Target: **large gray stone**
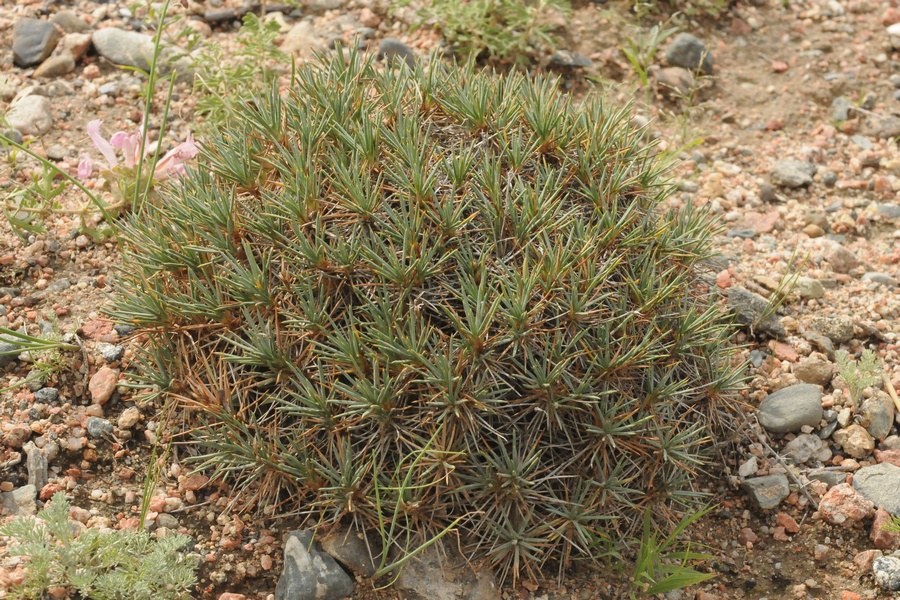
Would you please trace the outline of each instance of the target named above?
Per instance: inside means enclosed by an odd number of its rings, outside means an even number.
[[[871,501],[878,507],[894,515],[900,516],[900,467],[886,462],[860,468],[853,476],[852,485],[862,496]]]
[[[154,41],[153,36],[141,33],[111,27],[96,31],[92,37],[93,45],[99,54],[114,64],[133,67],[149,72],[154,50]],[[160,71],[165,74],[168,65],[182,57],[184,53],[167,46],[161,49],[161,55],[158,64]]]
[[[332,557],[318,550],[313,543],[312,531],[304,530],[291,532],[288,536],[284,549],[284,569],[277,583],[275,594],[276,600],[340,600],[352,594],[354,589],[353,582]]]
[[[330,531],[328,535],[321,539],[321,543],[323,550],[353,572],[364,577],[369,578],[374,575],[381,560],[381,553],[377,542],[369,538],[355,526],[341,526]]]
[[[377,55],[378,61],[383,59],[389,62],[396,60],[404,60],[410,68],[415,68],[416,54],[411,48],[396,38],[386,37],[381,41]]]
[[[6,115],[6,121],[8,125],[24,135],[40,136],[47,133],[52,129],[53,123],[50,101],[44,96],[31,94],[19,97],[11,103],[10,108]]]
[[[854,334],[854,321],[848,317],[834,316],[836,317],[820,316],[814,316],[805,321],[805,326],[810,329],[823,335],[835,344],[843,344],[851,340]]]
[[[770,176],[773,184],[788,188],[796,188],[808,186],[812,183],[815,171],[815,167],[807,162],[791,159],[779,160],[770,172]]]
[[[13,30],[13,60],[15,65],[24,68],[30,67],[39,64],[51,55],[61,36],[59,31],[52,23],[32,18],[22,18],[16,24]]]
[[[818,386],[809,384],[799,384],[788,387],[768,396],[760,405],[757,414],[759,421],[766,430],[773,433],[783,433],[799,431],[804,425],[813,427],[817,427],[823,416],[823,409],[821,403],[821,390]]]
[[[694,71],[699,70],[706,74],[711,74],[714,66],[714,57],[702,41],[689,33],[680,33],[673,41],[666,51],[665,56],[670,65],[680,67]]]
[[[403,600],[495,600],[501,596],[500,591],[492,572],[486,568],[476,572],[454,549],[445,544],[440,551],[436,544],[410,560],[402,570],[394,586]]]
[[[872,437],[878,440],[882,440],[889,435],[894,422],[895,406],[892,400],[888,394],[882,391],[878,390],[874,396],[863,401],[859,411],[860,419],[859,423],[864,427]]]
[[[2,505],[4,509],[14,516],[31,516],[35,515],[37,510],[36,506],[37,490],[35,486],[30,484],[8,492],[0,493],[0,497],[2,497]]]
[[[775,474],[744,480],[741,485],[744,490],[757,505],[761,508],[767,510],[775,507],[790,494],[789,483],[787,476],[783,474]]]

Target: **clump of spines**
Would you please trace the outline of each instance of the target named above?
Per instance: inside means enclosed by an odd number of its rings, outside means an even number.
[[[690,479],[705,462],[710,420],[738,381],[729,361],[730,328],[697,279],[714,227],[701,211],[665,212],[660,203],[671,191],[624,109],[613,109],[596,97],[575,106],[550,78],[503,77],[443,64],[380,71],[353,52],[322,65],[298,68],[290,94],[271,93],[248,106],[240,121],[203,144],[202,164],[127,228],[125,260],[114,316],[149,329],[152,341],[143,379],[202,418],[190,437],[203,451],[196,466],[212,469],[267,505],[283,500],[327,522],[350,518],[371,531],[394,521],[390,542],[401,546],[427,539],[456,521],[465,545],[508,575],[530,574],[551,560],[600,559],[639,530],[646,506],[688,505],[697,498]]]

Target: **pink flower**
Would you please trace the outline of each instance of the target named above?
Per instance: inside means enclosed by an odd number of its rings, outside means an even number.
[[[117,165],[117,160],[113,146],[105,139],[100,134],[100,127],[103,120],[97,119],[89,122],[86,128],[88,134],[95,146],[103,155],[107,160],[110,170],[114,169]]]
[[[178,145],[163,156],[158,162],[155,168],[154,175],[155,179],[164,179],[173,175],[182,175],[185,171],[184,163],[193,158],[199,153],[199,149],[196,145],[192,135],[188,134],[186,141]]]
[[[139,131],[129,134],[123,131],[116,132],[108,141],[101,136],[100,131],[102,120],[89,121],[86,131],[96,147],[106,159],[111,171],[119,165],[115,150],[120,149],[124,156],[125,165],[126,169],[133,169],[141,163],[140,151],[142,136]],[[184,163],[197,155],[199,151],[191,134],[188,134],[188,139],[163,156],[156,164],[154,170],[154,179],[162,179],[185,172]],[[93,169],[93,162],[86,155],[79,165],[78,172],[79,177],[84,179],[91,176]],[[145,157],[155,152],[156,143],[145,144],[144,153]]]
[[[79,163],[77,173],[78,177],[82,179],[88,179],[91,175],[93,171],[93,163],[89,156],[84,155],[82,161]]]

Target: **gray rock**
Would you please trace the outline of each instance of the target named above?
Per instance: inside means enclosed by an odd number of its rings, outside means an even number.
[[[28,484],[33,486],[38,490],[42,489],[49,482],[48,465],[48,461],[40,449],[36,447],[33,442],[29,441],[23,447],[27,457],[26,461],[26,465],[28,473]]]
[[[60,144],[53,144],[46,148],[46,154],[48,159],[55,161],[61,161],[65,159],[69,156],[69,152],[67,148],[66,148]]]
[[[86,429],[89,436],[96,439],[112,434],[114,430],[113,424],[109,421],[105,419],[97,417],[90,417],[87,422]]]
[[[396,38],[390,37],[386,37],[381,41],[376,58],[379,60],[385,60],[389,62],[395,60],[403,60],[411,68],[415,68],[416,58],[416,54],[411,48]]]
[[[802,332],[802,337],[816,345],[818,349],[826,355],[829,360],[834,360],[834,344],[829,338],[817,331],[807,329]]]
[[[807,328],[811,329],[825,336],[835,344],[844,344],[852,339],[854,331],[854,323],[849,317],[836,317],[812,316],[806,323]]]
[[[171,514],[165,513],[159,513],[156,518],[156,525],[158,528],[163,527],[167,529],[173,530],[177,530],[180,525],[179,520]]]
[[[767,510],[775,507],[790,494],[789,483],[787,476],[779,473],[745,480],[741,485],[750,498],[762,509]]]
[[[654,70],[653,76],[660,92],[668,96],[680,96],[685,97],[689,95],[694,88],[695,83],[693,74],[690,70],[676,66]]]
[[[284,547],[284,569],[278,581],[275,592],[275,600],[339,600],[351,595],[354,589],[353,582],[332,557],[314,548],[312,531],[305,530],[290,532]]]
[[[114,329],[120,337],[126,337],[132,334],[136,329],[133,325],[120,323],[114,324]]]
[[[894,204],[877,204],[876,210],[879,214],[889,219],[900,219],[900,205]]]
[[[843,96],[839,96],[834,99],[832,103],[832,118],[837,121],[847,121],[850,117],[849,112],[852,105],[851,101],[847,98]]]
[[[823,254],[823,258],[831,265],[834,271],[838,273],[847,274],[849,271],[862,265],[861,261],[853,253],[837,243],[833,243],[827,248]]]
[[[36,514],[37,509],[36,505],[37,491],[35,485],[26,485],[10,492],[6,492],[0,493],[3,509],[7,511],[14,516],[32,516]]]
[[[74,12],[69,10],[60,10],[50,18],[51,22],[57,25],[67,33],[84,33],[92,28]]]
[[[153,36],[141,33],[111,27],[96,31],[92,37],[93,46],[99,54],[114,64],[134,67],[144,71],[149,71],[154,50]],[[171,54],[174,50],[167,48],[161,51],[160,72],[163,72],[163,66],[168,64],[175,59]]]
[[[900,137],[900,118],[892,115],[890,116],[882,116],[874,118],[874,136],[885,139]]]
[[[761,296],[739,286],[733,286],[728,290],[727,304],[734,311],[737,322],[763,333],[768,333],[776,337],[784,337],[786,332],[775,316],[771,315],[760,321],[770,302]]]
[[[805,277],[798,277],[793,289],[795,291],[804,299],[819,299],[824,297],[825,293],[824,285],[817,279],[803,276]]]
[[[812,183],[815,172],[815,167],[807,162],[791,159],[785,159],[777,162],[770,173],[771,180],[776,185],[788,188],[796,188],[808,186]]]
[[[680,33],[673,41],[666,51],[665,58],[670,65],[680,67],[694,71],[700,70],[705,74],[712,74],[714,66],[714,57],[701,40],[688,33]]]
[[[821,177],[823,184],[827,187],[833,187],[837,182],[839,178],[836,172],[828,170],[822,173]]]
[[[832,381],[834,365],[825,359],[810,357],[793,364],[791,368],[792,373],[802,382],[822,386],[826,386]]]
[[[368,578],[372,577],[375,573],[381,560],[381,553],[375,540],[369,539],[356,526],[338,526],[320,541],[323,550],[333,557],[355,574]]]
[[[758,460],[756,456],[752,456],[741,464],[738,470],[739,476],[743,478],[747,478],[755,474],[758,469]]]
[[[98,351],[105,361],[110,362],[115,362],[120,360],[124,353],[125,347],[103,342],[102,342],[97,345]]]
[[[862,467],[853,476],[852,485],[862,496],[871,501],[878,507],[894,515],[900,515],[900,494],[897,493],[900,488],[900,467],[885,462],[875,465]]]
[[[892,556],[882,556],[874,560],[872,567],[876,583],[881,588],[886,590],[895,591],[900,590],[900,558]]]
[[[888,436],[893,425],[894,419],[895,407],[893,401],[887,393],[879,390],[874,396],[863,401],[859,411],[860,418],[859,422],[869,433],[874,439],[881,440]]]
[[[110,81],[100,85],[97,89],[100,94],[111,96],[118,96],[120,92],[120,86],[118,82],[114,81]]]
[[[495,600],[501,596],[500,591],[491,571],[486,568],[476,572],[451,546],[445,544],[441,551],[435,545],[410,560],[401,572],[394,586],[404,600]]]
[[[75,71],[75,61],[71,53],[65,52],[57,55],[51,56],[41,63],[34,73],[34,78],[52,78],[62,76]]]
[[[793,461],[797,464],[801,464],[805,463],[814,457],[820,460],[819,454],[823,449],[827,450],[824,441],[816,435],[810,434],[801,434],[786,444],[784,448],[784,452],[785,456]]]
[[[549,66],[553,67],[572,68],[589,68],[593,66],[593,63],[590,59],[579,53],[566,50],[560,50],[553,54],[548,61]]]
[[[823,416],[823,409],[821,403],[821,389],[817,386],[809,384],[800,384],[787,387],[769,396],[761,402],[757,413],[760,424],[768,431],[772,433],[783,433],[799,431],[804,425],[813,427],[817,427]]]
[[[26,95],[18,98],[12,102],[6,116],[6,121],[9,126],[17,130],[24,135],[40,136],[47,133],[52,129],[53,121],[50,102],[46,97],[38,95]]]
[[[861,278],[862,281],[869,282],[873,282],[889,288],[897,287],[898,283],[897,280],[890,276],[889,274],[880,272],[866,272]]]
[[[17,339],[15,337],[7,335],[0,335],[0,367],[5,367],[14,361],[21,350],[21,345],[17,343]]]
[[[751,228],[736,228],[726,231],[726,237],[730,238],[749,239],[753,239],[757,237],[758,233],[755,229]]]
[[[25,68],[37,65],[44,61],[53,51],[61,37],[59,31],[52,23],[32,18],[22,18],[15,25],[13,31],[13,61],[16,66]]]
[[[808,473],[807,477],[812,480],[822,481],[830,488],[845,482],[847,477],[847,473],[842,471],[822,469],[817,469]]]
[[[38,390],[34,393],[35,397],[35,401],[43,403],[51,403],[55,401],[59,397],[58,389],[54,387],[45,387]]]

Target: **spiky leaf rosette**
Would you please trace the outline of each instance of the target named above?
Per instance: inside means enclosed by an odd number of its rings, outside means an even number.
[[[640,528],[644,507],[692,501],[692,475],[705,463],[712,416],[735,388],[727,324],[700,284],[697,267],[708,254],[713,227],[700,211],[664,212],[660,205],[670,191],[624,110],[613,110],[596,98],[574,106],[551,79],[493,75],[445,65],[379,71],[356,54],[298,69],[290,93],[259,98],[232,127],[204,143],[201,165],[129,226],[115,317],[146,328],[152,341],[142,378],[201,418],[192,431],[202,468],[211,468],[257,500],[328,521],[351,518],[402,546],[427,539],[455,522],[465,545],[508,575],[530,574],[548,562],[601,557]]]

